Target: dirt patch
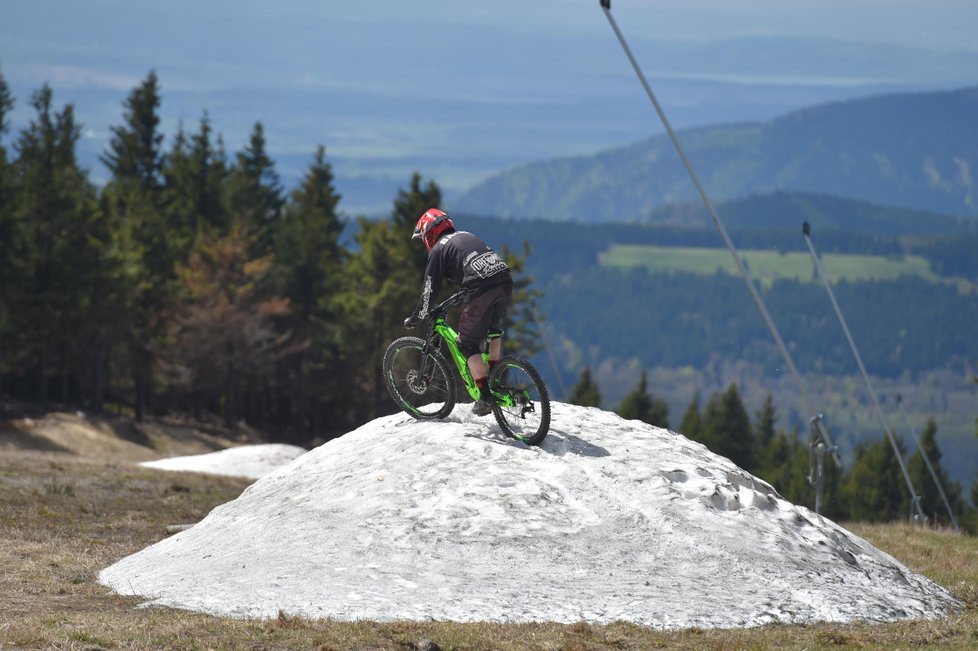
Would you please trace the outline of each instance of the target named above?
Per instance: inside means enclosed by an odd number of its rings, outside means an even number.
[[[91,417],[81,412],[53,412],[37,417],[9,418],[0,422],[0,451],[29,451],[66,454],[83,458],[130,462],[148,461],[171,456],[201,454],[227,448],[240,443],[222,435],[216,435],[188,425],[151,421],[140,424],[126,418]]]

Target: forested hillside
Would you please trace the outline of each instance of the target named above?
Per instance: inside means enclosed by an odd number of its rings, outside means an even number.
[[[679,138],[710,196],[717,201],[782,190],[830,194],[894,206],[978,217],[978,192],[974,170],[978,169],[977,88],[956,91],[880,96],[834,103],[794,112],[768,122],[708,127],[679,132]],[[626,147],[583,156],[530,163],[492,177],[455,200],[456,210],[494,216],[596,222],[644,220],[663,205],[690,201],[698,197],[669,139],[663,135]]]
[[[7,118],[15,100],[0,77],[0,392],[27,401],[41,411],[54,405],[143,416],[173,413],[219,422],[229,429],[243,422],[265,430],[275,439],[301,442],[336,435],[394,408],[380,379],[380,359],[389,341],[405,333],[401,324],[416,304],[426,251],[409,237],[420,213],[442,203],[438,185],[415,174],[394,200],[387,220],[359,220],[352,247],[342,239],[345,224],[324,147],[312,148],[302,183],[290,192],[281,187],[274,163],[266,152],[264,124],[256,121],[246,146],[229,156],[205,111],[196,128],[181,128],[168,143],[160,130],[162,98],[153,72],[120,103],[120,121],[102,158],[112,177],[104,187],[96,187],[75,157],[81,130],[71,105],[57,106],[52,88],[44,86],[29,99],[35,118],[9,141]],[[523,259],[511,253],[507,259],[518,275]],[[519,279],[517,295],[526,306],[525,281]]]
[[[607,355],[635,357],[646,366],[701,366],[713,355],[771,363],[779,356],[741,278],[725,273],[651,273],[642,269],[623,270],[600,265],[599,255],[616,243],[714,247],[728,256],[715,230],[632,225],[591,225],[489,220],[469,217],[463,222],[512,246],[522,239],[532,244],[527,270],[543,293],[541,306],[557,330],[583,347],[596,347]],[[842,283],[834,290],[856,336],[862,342],[864,361],[878,374],[890,376],[942,367],[954,359],[978,360],[978,345],[972,325],[978,317],[978,298],[955,283],[932,283],[918,277],[905,277],[884,281]],[[805,281],[778,280],[762,293],[803,369],[850,374],[856,370],[822,285],[809,276]],[[928,258],[933,268],[961,268],[961,277],[978,281],[978,266],[973,255],[958,261],[950,244],[963,238],[978,247],[977,236],[888,237],[829,232],[824,237],[817,230],[813,236],[820,252],[869,253],[893,257],[913,252]],[[740,248],[807,251],[799,229],[797,233],[736,230],[731,235]]]

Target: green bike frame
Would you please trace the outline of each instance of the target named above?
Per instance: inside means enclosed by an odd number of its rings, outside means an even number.
[[[436,333],[445,341],[453,360],[470,396],[477,401],[481,396],[480,391],[468,367],[467,360],[458,347],[458,332],[448,324],[444,316],[438,316],[435,320],[433,326]],[[493,392],[494,397],[499,405],[503,407],[513,406],[514,402],[512,396],[498,392]],[[485,349],[482,353],[483,361],[488,365],[488,353]],[[500,335],[490,335],[491,339]],[[434,341],[428,344],[433,345]]]

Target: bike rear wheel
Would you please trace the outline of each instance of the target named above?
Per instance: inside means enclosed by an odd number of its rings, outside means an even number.
[[[398,407],[415,418],[422,420],[431,420],[445,418],[452,412],[456,402],[456,384],[447,362],[441,353],[433,349],[425,350],[425,341],[415,337],[402,337],[391,343],[383,357],[383,374],[388,391]]]
[[[505,434],[529,445],[540,445],[548,433],[550,424],[550,401],[547,389],[535,367],[526,360],[515,356],[506,356],[494,364],[489,377],[489,389],[498,398],[493,410],[496,421]]]

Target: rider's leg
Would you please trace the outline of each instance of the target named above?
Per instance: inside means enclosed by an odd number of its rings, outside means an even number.
[[[467,365],[472,377],[479,384],[480,389],[484,389],[485,381],[488,375],[488,369],[483,359],[482,354],[492,315],[492,306],[495,292],[490,291],[472,297],[464,306],[460,315],[458,344],[461,352],[466,355]],[[487,397],[487,392],[482,390],[483,398]]]
[[[482,353],[465,342],[460,342],[460,351],[467,356],[466,358],[467,366],[472,378],[479,390],[479,396],[477,400],[480,402],[488,400],[490,396],[488,388],[488,368],[482,357]]]
[[[486,291],[470,299],[463,308],[459,323],[459,348],[466,356],[467,366],[480,390],[480,397],[473,409],[473,413],[479,416],[487,414],[491,411],[492,398],[488,388],[488,369],[482,356],[483,346],[491,326],[498,326],[505,314],[505,306],[509,299],[512,290],[511,286],[501,286]],[[501,352],[501,344],[495,336],[490,343],[489,354],[490,360],[499,360]]]
[[[503,331],[496,327],[491,327],[488,334],[488,345],[487,349],[488,357],[487,373],[491,373],[496,363],[501,359],[502,351],[502,337]]]
[[[482,376],[479,374],[483,372],[487,375],[491,372],[493,365],[501,359],[502,349],[502,341],[503,331],[496,326],[491,326],[486,334],[488,346],[485,350],[488,354],[488,366],[483,361],[483,357],[481,354],[472,356],[467,359],[469,369],[472,373],[474,379]]]
[[[483,359],[481,354],[475,354],[468,357],[467,364],[473,378],[477,381],[481,379],[485,379],[488,374],[488,369]],[[490,349],[490,359],[492,359],[492,353]]]
[[[477,416],[485,416],[491,412],[493,403],[488,384],[488,369],[482,357],[481,353],[467,357],[467,363],[468,367],[479,390],[479,398],[473,406],[472,413]]]
[[[489,359],[490,363],[498,362],[501,357],[502,345],[502,336],[492,337],[489,344]]]

